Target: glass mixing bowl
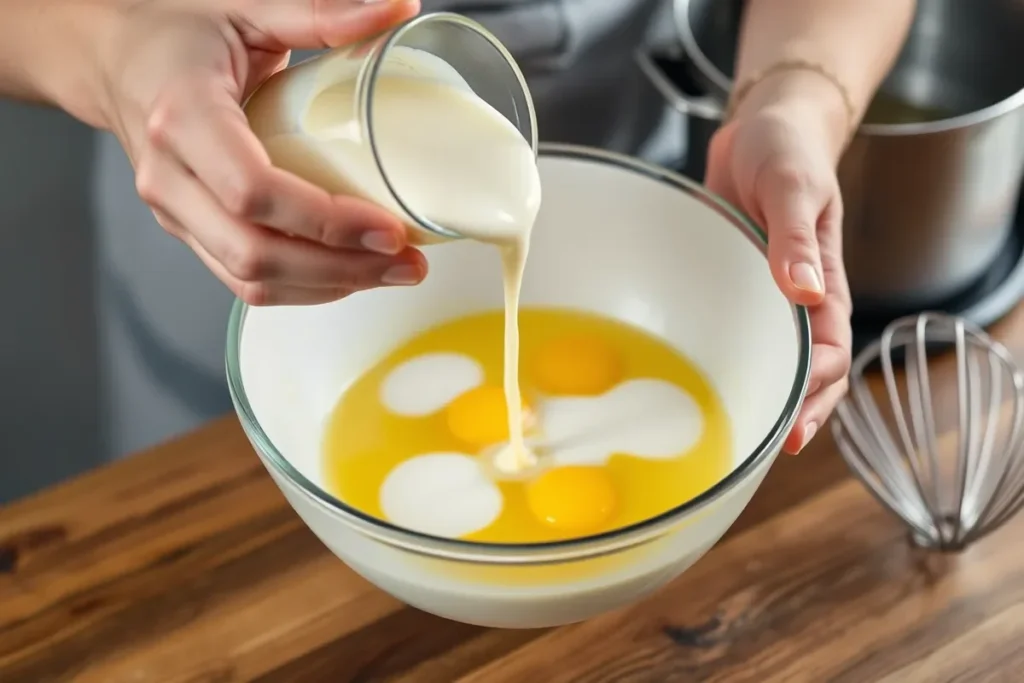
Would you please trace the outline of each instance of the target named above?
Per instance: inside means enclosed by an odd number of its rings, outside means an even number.
[[[237,301],[230,317],[226,359],[230,389],[239,418],[255,450],[295,511],[332,552],[367,580],[410,605],[454,620],[495,627],[542,627],[578,621],[634,601],[664,585],[697,561],[725,532],[747,504],[779,452],[801,406],[811,364],[808,312],[787,302],[772,279],[765,256],[766,236],[741,214],[694,182],[625,157],[577,147],[543,146],[539,160],[544,196],[523,287],[523,304],[568,307],[604,314],[647,330],[679,349],[700,367],[716,389],[730,417],[735,452],[731,473],[704,493],[653,519],[603,534],[561,542],[509,545],[452,540],[410,531],[365,514],[332,496],[324,487],[321,446],[324,423],[345,387],[395,345],[442,320],[502,306],[500,268],[495,249],[463,241],[427,248],[431,274],[416,288],[380,288],[323,306],[252,308]]]

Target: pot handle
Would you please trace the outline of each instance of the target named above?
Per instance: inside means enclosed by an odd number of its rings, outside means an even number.
[[[664,97],[668,104],[681,113],[711,121],[723,121],[725,112],[725,105],[715,96],[706,94],[699,96],[690,95],[665,74],[665,70],[657,64],[655,58],[647,48],[641,47],[635,54],[635,60],[640,70],[660,94]]]

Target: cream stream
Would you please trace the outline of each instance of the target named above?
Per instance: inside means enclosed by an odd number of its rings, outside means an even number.
[[[501,253],[505,311],[504,390],[508,407],[510,448],[497,457],[498,468],[514,472],[533,465],[534,456],[525,446],[519,378],[518,304],[530,237],[541,201],[540,180],[532,147],[511,122],[475,94],[457,72],[436,56],[412,48],[394,47],[386,57],[375,86],[372,123],[383,168],[402,202],[424,217],[467,238],[494,245]],[[423,229],[407,216],[384,182],[357,111],[357,79],[360,63],[338,50],[279,73],[260,88],[245,106],[251,127],[263,143],[273,163],[332,192],[358,195],[405,217],[413,243],[420,244],[442,241],[440,237]]]

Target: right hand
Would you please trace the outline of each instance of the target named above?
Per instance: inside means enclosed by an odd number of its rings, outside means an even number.
[[[708,152],[707,186],[759,223],[767,232],[769,265],[779,288],[791,302],[809,307],[812,343],[810,380],[802,409],[783,447],[790,453],[798,453],[826,421],[847,390],[851,357],[850,296],[842,254],[842,200],[835,170],[849,126],[844,105],[832,83],[816,75],[796,72],[763,81],[742,104],[733,119],[716,132]]]
[[[369,3],[356,0],[152,0],[118,4],[99,58],[100,81],[107,91],[98,106],[100,122],[116,134],[135,168],[137,190],[167,232],[183,241],[235,295],[252,305],[325,303],[369,287],[416,284],[427,274],[424,255],[407,245],[405,226],[396,217],[376,205],[354,197],[333,195],[272,165],[262,145],[249,128],[240,105],[261,82],[287,65],[290,49],[318,49],[347,44],[377,33],[418,13],[419,0],[395,0]]]

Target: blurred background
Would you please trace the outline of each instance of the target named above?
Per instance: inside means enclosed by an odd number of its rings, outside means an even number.
[[[93,131],[58,111],[0,100],[0,284],[6,317],[0,328],[0,504],[173,435],[231,408],[216,350],[222,343],[230,295],[179,242],[165,235],[135,194],[131,167],[113,137]]]
[[[53,110],[0,100],[0,299],[4,304],[0,341],[0,503],[175,436],[231,410],[223,373],[223,343],[231,295],[182,244],[164,234],[135,193],[132,168],[116,140]],[[1018,201],[1024,168],[1024,4],[1021,0],[920,0],[908,41],[838,167],[845,202],[844,251],[854,302],[854,350],[876,337],[891,319],[922,310],[942,310],[987,327],[1014,308],[1024,293],[1024,219]],[[423,0],[424,10],[467,8],[514,52],[531,85],[542,140],[585,144],[632,154],[700,179],[709,138],[720,122],[731,79],[744,0],[471,0]]]
[[[135,192],[132,168],[114,136],[90,130],[61,112],[0,99],[0,299],[6,304],[0,339],[0,504],[180,434],[232,410],[223,372],[223,344],[232,296],[181,243],[164,233]],[[685,122],[642,77],[631,57],[633,49],[651,34],[672,35],[672,22],[654,19],[669,6],[660,0],[641,0],[628,6],[611,3],[606,13],[579,10],[585,3],[545,0],[541,2],[496,2],[475,15],[512,49],[530,78],[544,139],[590,144],[639,154],[670,165],[679,164]],[[445,1],[424,0],[424,10],[435,9]],[[292,62],[313,54],[298,52]],[[558,88],[557,100],[545,95]],[[582,33],[588,41],[571,40]]]

